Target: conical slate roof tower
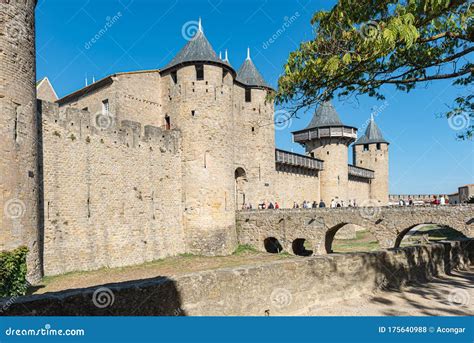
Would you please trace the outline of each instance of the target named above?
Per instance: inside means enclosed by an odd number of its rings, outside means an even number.
[[[252,60],[250,56],[250,50],[248,47],[247,53],[247,57],[238,72],[236,80],[237,81],[247,86],[252,87],[259,87],[272,89],[264,79],[256,67]]]
[[[196,33],[172,60],[163,70],[171,69],[172,68],[191,63],[200,62],[214,63],[230,65],[228,62],[221,60],[214,50],[212,46],[204,34],[201,22],[201,19],[199,19],[198,29]]]
[[[389,142],[385,140],[383,136],[381,131],[375,122],[373,115],[372,114],[369,124],[366,129],[365,134],[358,139],[355,143],[355,145],[367,144],[376,143],[384,143],[389,144]]]
[[[330,102],[325,102],[319,106],[315,112],[314,116],[309,124],[305,129],[310,129],[323,127],[336,126],[344,126],[338,114],[333,106]]]

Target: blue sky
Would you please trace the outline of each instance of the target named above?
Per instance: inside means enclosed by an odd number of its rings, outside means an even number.
[[[93,75],[96,80],[113,73],[125,71],[163,68],[185,43],[182,33],[183,25],[202,17],[204,32],[216,51],[228,49],[230,61],[236,70],[245,59],[247,45],[251,48],[253,60],[267,81],[275,87],[289,53],[302,41],[312,39],[312,29],[309,22],[313,12],[322,9],[330,9],[336,2],[320,0],[155,0],[40,0],[37,9],[37,79],[48,76],[60,97],[84,86],[86,74],[91,82]],[[392,87],[385,88],[386,102],[363,96],[343,102],[335,101],[334,104],[345,124],[360,128],[360,135],[371,112],[377,111],[376,120],[390,144],[390,193],[454,193],[458,186],[474,182],[474,142],[456,140],[456,132],[445,119],[436,117],[446,110],[456,96],[466,91],[452,86],[448,80],[418,88],[409,94],[398,92]],[[304,127],[310,121],[311,111],[292,121],[285,129],[276,131],[277,147],[303,153],[302,148],[292,142],[290,132]],[[103,29],[108,21],[113,24],[94,44],[90,40]],[[282,34],[276,34],[286,22],[291,22]],[[275,35],[276,39],[270,44],[269,39]]]

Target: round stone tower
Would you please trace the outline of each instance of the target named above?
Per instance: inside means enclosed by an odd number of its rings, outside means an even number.
[[[353,148],[354,166],[370,169],[375,172],[375,177],[371,182],[371,199],[375,200],[381,205],[387,205],[389,201],[389,142],[385,140],[380,130],[376,124],[372,115],[364,135],[359,138],[354,144]]]
[[[163,89],[165,93],[164,109],[168,126],[180,128],[182,133],[184,228],[185,226],[186,248],[187,253],[209,255],[225,255],[233,252],[237,244],[235,226],[235,192],[234,143],[232,139],[233,125],[232,96],[233,83],[236,73],[229,63],[219,58],[208,41],[199,22],[199,28],[196,33],[179,53],[161,72]]]
[[[348,175],[349,171],[348,164],[348,148],[350,144],[354,142],[357,137],[357,129],[343,124],[331,103],[325,102],[318,107],[308,127],[302,130],[293,133],[294,141],[303,145],[306,149],[306,153],[310,156],[324,161],[324,165],[323,169],[320,173],[320,191],[321,199],[328,204],[334,199],[336,202],[348,204]]]
[[[235,135],[237,139],[235,145],[235,159],[236,167],[241,169],[245,175],[245,181],[242,189],[237,186],[236,203],[239,210],[243,204],[251,204],[256,207],[258,203],[264,202],[275,201],[273,179],[275,172],[275,140],[274,107],[273,101],[266,98],[273,90],[264,79],[253,62],[250,55],[250,49],[248,49],[246,59],[238,71],[234,91]]]
[[[11,0],[0,2],[0,29],[2,33],[0,39],[0,163],[0,251],[11,250],[21,246],[27,246],[29,250],[27,261],[29,282],[34,282],[40,279],[42,272],[40,254],[38,195],[38,126],[36,114],[35,23],[35,12],[36,0]]]

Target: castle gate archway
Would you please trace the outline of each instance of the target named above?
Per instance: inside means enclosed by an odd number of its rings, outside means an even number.
[[[246,171],[242,168],[240,167],[235,170],[235,208],[239,210],[243,208],[243,207],[246,203],[246,190],[248,182]]]

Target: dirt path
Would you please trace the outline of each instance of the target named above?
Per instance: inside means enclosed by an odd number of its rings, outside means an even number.
[[[186,256],[174,257],[140,265],[120,268],[101,269],[94,271],[72,273],[53,277],[47,277],[33,290],[29,293],[35,294],[39,294],[64,290],[90,287],[105,284],[152,278],[159,276],[171,276],[194,272],[247,265],[252,265],[284,259],[292,258],[292,255],[282,254],[275,254],[261,253],[253,251],[245,251],[230,256],[218,257]]]
[[[325,316],[456,316],[460,315],[465,316],[474,316],[474,267],[467,271],[455,271],[452,275],[439,277],[426,284],[417,284],[406,287],[401,291],[380,291],[375,294],[363,296],[348,300],[329,304],[322,304],[301,315]]]

